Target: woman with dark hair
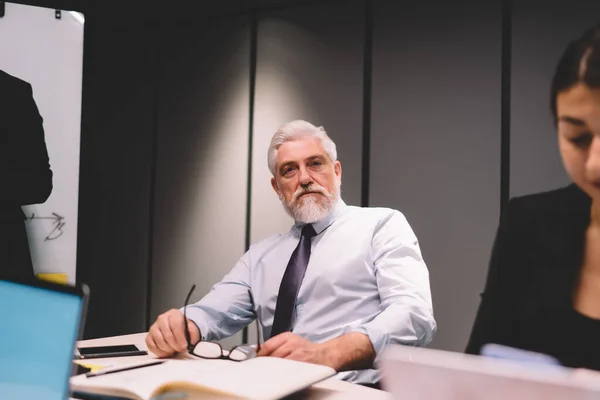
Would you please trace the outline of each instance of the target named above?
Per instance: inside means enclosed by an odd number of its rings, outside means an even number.
[[[583,36],[569,44],[558,64],[551,86],[551,106],[558,133],[558,144],[565,169],[574,183],[568,187],[549,192],[512,199],[500,223],[492,255],[485,289],[467,349],[467,353],[478,354],[485,343],[494,343],[552,355],[567,366],[600,370],[600,25],[585,32]]]

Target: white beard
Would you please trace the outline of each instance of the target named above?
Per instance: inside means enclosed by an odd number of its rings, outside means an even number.
[[[280,194],[280,199],[287,213],[297,222],[305,224],[314,223],[323,219],[331,213],[337,201],[340,197],[341,186],[341,182],[336,182],[334,193],[330,193],[323,187],[314,183],[306,189],[301,188],[296,191],[289,202],[286,202],[284,197]],[[321,194],[306,195],[300,198],[301,195],[307,192],[317,192]]]

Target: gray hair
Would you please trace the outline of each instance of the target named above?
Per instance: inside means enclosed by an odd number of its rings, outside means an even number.
[[[278,129],[272,137],[268,151],[268,156],[267,160],[269,169],[273,176],[275,176],[275,160],[279,147],[286,142],[300,139],[304,137],[316,137],[320,139],[323,146],[331,161],[334,162],[337,160],[337,152],[335,144],[327,134],[323,127],[317,127],[309,122],[302,120],[295,120],[285,124]]]

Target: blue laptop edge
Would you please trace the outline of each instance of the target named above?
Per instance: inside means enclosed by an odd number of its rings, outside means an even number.
[[[9,316],[0,320],[0,336],[3,340],[0,344],[0,380],[0,385],[5,392],[2,398],[7,400],[21,398],[25,393],[29,397],[34,394],[39,398],[43,394],[44,398],[68,399],[70,394],[69,378],[75,374],[78,366],[72,361],[78,339],[82,339],[84,331],[90,292],[89,288],[86,284],[65,285],[41,280],[34,277],[15,276],[0,273],[0,304],[0,311],[4,306],[4,314]],[[80,300],[76,303],[71,296],[74,296]]]

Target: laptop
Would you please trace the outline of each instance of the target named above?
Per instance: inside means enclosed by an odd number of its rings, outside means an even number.
[[[68,286],[44,281],[33,278],[19,278],[0,275],[0,396],[3,400],[32,399],[62,400],[68,398],[69,390],[69,378],[74,371],[73,356],[76,342],[82,335],[89,292],[87,285]]]
[[[391,346],[382,356],[380,365],[383,389],[392,393],[393,399],[460,400],[482,399],[491,400],[522,399],[535,400],[567,399],[571,400],[600,399],[600,376],[596,377],[567,368],[555,365],[538,365],[432,349],[403,346]]]

